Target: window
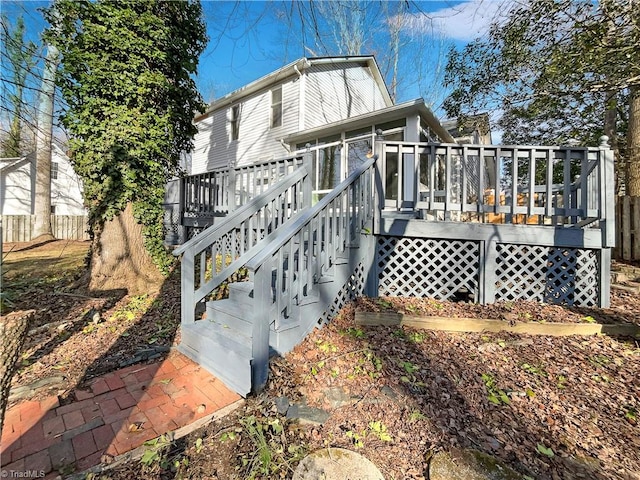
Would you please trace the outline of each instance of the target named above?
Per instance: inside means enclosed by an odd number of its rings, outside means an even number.
[[[51,205],[50,209],[50,213],[53,215],[57,214],[56,213],[56,207],[55,205]]]
[[[51,165],[51,179],[53,180],[57,180],[58,178],[59,164],[56,162],[52,162]]]
[[[239,134],[240,112],[240,105],[234,105],[231,109],[230,115],[231,137],[232,142],[239,139]]]
[[[279,87],[271,91],[271,128],[280,127],[282,124],[282,87]]]

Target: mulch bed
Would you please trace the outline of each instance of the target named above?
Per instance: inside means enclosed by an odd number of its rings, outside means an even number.
[[[379,466],[387,478],[423,478],[430,452],[452,447],[472,447],[498,457],[517,470],[534,478],[634,478],[640,470],[640,429],[636,420],[640,409],[640,350],[636,341],[602,336],[557,338],[502,334],[456,334],[384,327],[358,328],[353,323],[354,305],[344,309],[338,319],[309,337],[286,358],[295,375],[295,383],[312,405],[321,406],[328,401],[326,392],[337,385],[359,400],[333,411],[329,421],[309,432],[311,448],[321,448],[328,440],[333,446],[354,447],[353,438],[347,432],[365,433],[361,452]],[[370,422],[383,422],[393,441],[381,441],[369,427]],[[540,452],[551,448],[553,457]]]

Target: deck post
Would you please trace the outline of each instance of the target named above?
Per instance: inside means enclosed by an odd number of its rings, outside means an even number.
[[[195,303],[194,280],[195,271],[194,264],[194,256],[189,252],[185,252],[182,258],[181,267],[181,316],[183,324],[193,324],[195,321]]]
[[[310,208],[312,205],[312,191],[313,187],[312,183],[313,175],[312,176],[313,168],[313,154],[309,151],[303,154],[302,166],[306,169],[306,174],[303,179],[303,208]]]
[[[186,177],[180,178],[179,199],[178,211],[179,213],[178,238],[179,244],[184,244],[187,240],[186,229],[184,225],[185,209],[185,200],[186,196],[185,191],[185,185],[187,181]]]
[[[615,199],[614,190],[615,186],[614,169],[614,155],[608,143],[609,138],[606,136],[601,136],[599,145],[600,153],[599,157],[600,165],[601,185],[605,187],[600,192],[600,216],[604,221],[601,220],[602,242],[602,247],[599,252],[599,303],[601,308],[608,308],[610,305],[610,281],[611,259],[611,248],[615,246]]]
[[[382,170],[382,166],[386,160],[386,156],[384,149],[382,130],[377,129],[374,145],[374,156],[376,157],[374,175],[373,193],[374,197],[374,208],[372,225],[374,234],[377,235],[380,230],[380,223],[381,213],[385,205],[385,196]]]
[[[252,389],[255,393],[262,391],[266,384],[268,379],[269,363],[269,327],[270,323],[269,312],[271,311],[272,297],[272,259],[267,259],[253,275],[254,287],[254,307],[252,317],[252,359],[251,363],[252,379]]]
[[[603,248],[599,250],[598,267],[599,270],[598,275],[598,282],[599,308],[610,308],[611,270],[611,248]]]
[[[602,178],[601,185],[605,186],[601,193],[600,200],[601,218],[604,218],[604,223],[601,227],[603,234],[603,247],[615,247],[615,197],[614,193],[615,185],[614,160],[614,155],[608,144],[609,137],[603,135],[600,139],[600,171]]]
[[[480,241],[479,272],[479,280],[480,290],[479,299],[482,304],[491,304],[495,303],[496,291],[497,250],[497,242],[492,240]]]
[[[233,212],[236,208],[236,168],[230,168],[228,175],[228,196],[227,200],[228,204],[228,212]]]

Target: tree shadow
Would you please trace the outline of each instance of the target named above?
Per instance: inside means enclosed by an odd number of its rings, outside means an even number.
[[[104,354],[87,365],[82,377],[74,387],[62,395],[47,398],[41,401],[27,401],[20,405],[18,419],[9,412],[5,424],[7,431],[3,433],[2,466],[3,472],[43,471],[46,475],[68,474],[74,471],[82,471],[105,460],[129,451],[142,443],[211,413],[217,408],[202,393],[191,386],[182,384],[178,372],[199,370],[197,366],[172,351],[180,323],[180,268],[176,267],[162,285],[156,298],[140,317],[115,339]],[[57,343],[53,340],[33,354],[40,357],[53,350]],[[73,325],[72,334],[76,334],[88,323],[80,321]],[[113,318],[96,327],[108,328]],[[198,377],[204,384],[208,379],[203,375]],[[151,409],[154,416],[147,416]]]
[[[27,251],[39,248],[45,245],[59,241],[59,239],[53,238],[47,238],[40,241],[37,238],[29,242],[25,242],[24,246],[20,246],[16,248],[11,248],[8,252],[4,252],[5,255],[11,252],[16,252]],[[14,247],[19,244],[19,242],[15,242]]]
[[[64,327],[56,331],[47,342],[40,346],[28,355],[23,357],[23,364],[28,365],[50,354],[70,337],[82,331],[94,323],[93,316],[100,311],[92,307],[87,312],[80,317],[72,318],[73,314],[72,312],[60,322],[56,322],[59,327]],[[121,289],[115,290],[100,292],[98,297],[91,297],[91,300],[103,301],[103,307],[116,303],[124,298],[127,294],[126,290]],[[39,328],[34,328],[30,331],[36,333]]]

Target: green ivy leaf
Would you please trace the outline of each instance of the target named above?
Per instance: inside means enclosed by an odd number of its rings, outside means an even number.
[[[545,447],[543,444],[538,443],[536,448],[538,452],[552,459],[555,455],[554,451],[550,448]]]

